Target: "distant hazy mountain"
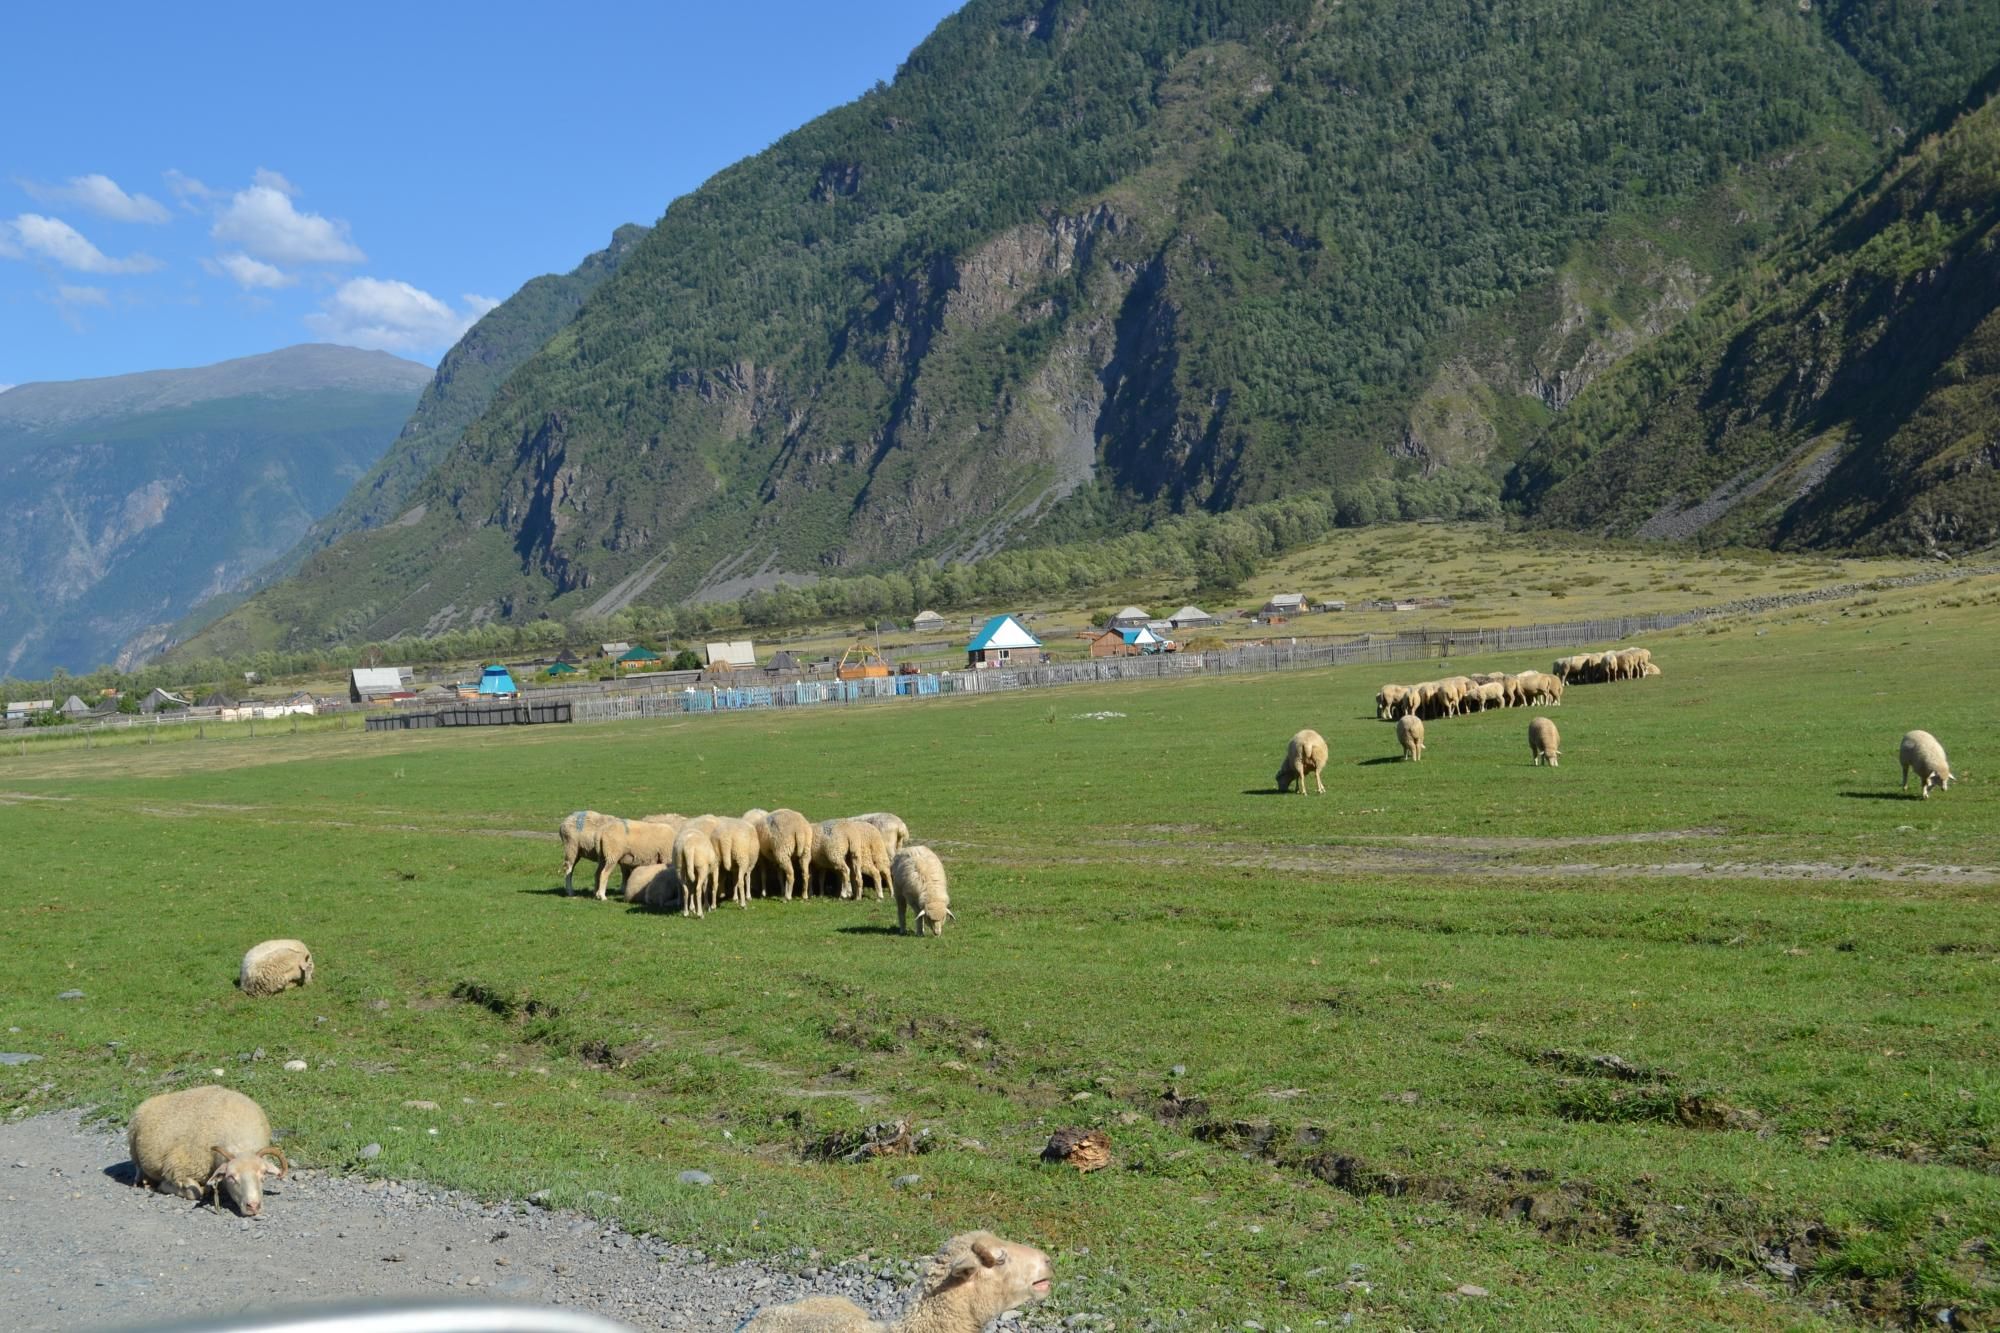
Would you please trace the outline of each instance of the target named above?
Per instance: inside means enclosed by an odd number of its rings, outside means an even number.
[[[82,671],[151,647],[196,602],[241,583],[291,546],[314,520],[327,513],[388,447],[432,374],[429,368],[388,354],[328,345],[305,345],[194,369],[157,371],[82,381],[22,384],[0,398],[0,673],[37,678],[55,667]]]
[[[288,608],[257,604],[237,609],[250,594],[295,572],[308,557],[351,533],[382,527],[410,514],[414,492],[473,420],[486,410],[506,379],[574,318],[588,296],[629,257],[648,229],[629,223],[615,231],[607,248],[587,256],[571,273],[536,277],[479,320],[448,353],[394,443],[333,511],[312,525],[294,546],[242,586],[200,604],[170,636],[179,641],[200,630],[203,639],[189,650],[228,654],[270,647],[279,640],[272,618],[291,619]]]

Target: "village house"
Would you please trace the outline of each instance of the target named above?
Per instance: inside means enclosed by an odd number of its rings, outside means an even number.
[[[967,645],[967,664],[970,669],[1011,664],[1015,653],[1022,653],[1022,662],[1039,662],[1043,645],[1014,615],[1002,614],[989,618]]]
[[[1135,628],[1146,625],[1152,618],[1149,612],[1137,606],[1127,606],[1112,616],[1107,623],[1109,628],[1120,629]]]

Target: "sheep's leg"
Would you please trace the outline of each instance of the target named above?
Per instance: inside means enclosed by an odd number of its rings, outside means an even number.
[[[907,934],[907,904],[900,894],[897,900],[898,922],[898,934]],[[922,918],[920,914],[919,921],[919,934],[922,934]]]
[[[1910,767],[1906,762],[1902,766],[1902,779],[1901,790],[1907,792],[1908,781],[1910,773]]]
[[[1314,775],[1318,793],[1324,794],[1325,790],[1321,770],[1315,769]]]
[[[571,896],[573,892],[573,871],[579,855],[578,849],[566,848],[565,859],[563,869],[563,888],[564,896]]]
[[[595,898],[600,901],[606,899],[609,877],[617,858],[607,856],[600,860],[595,885]]]

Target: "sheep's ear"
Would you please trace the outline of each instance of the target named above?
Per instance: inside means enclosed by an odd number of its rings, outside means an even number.
[[[986,1240],[975,1240],[970,1247],[972,1254],[982,1266],[991,1268],[1005,1265],[1010,1257],[1004,1247],[989,1244]]]
[[[232,1159],[232,1153],[220,1146],[212,1146],[211,1151],[213,1160],[211,1175],[207,1183],[212,1185],[225,1179],[229,1174],[229,1165]]]

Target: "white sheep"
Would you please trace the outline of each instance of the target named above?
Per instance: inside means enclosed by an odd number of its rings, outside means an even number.
[[[577,810],[560,822],[558,831],[564,854],[563,872],[565,897],[573,892],[573,870],[580,859],[587,859],[603,863],[603,856],[600,844],[600,833],[605,824],[617,822],[615,818],[594,811]]]
[[[975,1231],[952,1238],[932,1260],[915,1304],[892,1322],[873,1321],[864,1309],[844,1297],[820,1296],[756,1311],[737,1333],[979,1333],[1005,1313],[1048,1296],[1054,1271],[1048,1255],[1033,1247],[1001,1239],[989,1232]]]
[[[245,995],[260,996],[275,994],[294,986],[305,986],[313,980],[314,964],[311,952],[305,944],[295,939],[274,939],[255,944],[245,954],[240,963],[239,986]]]
[[[681,905],[682,895],[676,868],[670,864],[650,864],[634,868],[626,879],[623,888],[625,902],[657,910],[663,910]]]
[[[810,897],[810,876],[813,841],[813,824],[798,812],[785,807],[769,813],[758,827],[761,859],[768,865],[775,866],[780,874],[784,898],[789,901],[793,897],[795,882],[803,896]]]
[[[875,812],[852,817],[872,825],[883,835],[889,854],[893,857],[909,842],[910,832],[904,820],[892,813]]]
[[[1558,766],[1559,752],[1559,734],[1553,722],[1543,717],[1536,717],[1531,720],[1528,733],[1533,763],[1538,766],[1546,760],[1550,767]]]
[[[264,1177],[283,1177],[289,1168],[283,1153],[272,1144],[269,1119],[255,1101],[240,1092],[217,1085],[206,1085],[147,1098],[134,1112],[128,1131],[128,1149],[140,1184],[198,1200],[214,1189],[246,1217],[260,1213]]]
[[[748,907],[752,877],[760,857],[761,844],[755,826],[739,818],[723,817],[717,819],[709,835],[716,851],[718,873],[730,897],[743,909]]]
[[[1284,760],[1275,777],[1279,793],[1287,792],[1295,780],[1300,794],[1307,793],[1306,778],[1310,775],[1316,784],[1318,792],[1324,793],[1325,789],[1321,774],[1328,761],[1328,748],[1322,736],[1311,728],[1299,731],[1289,740]]]
[[[1898,750],[1902,770],[1902,790],[1907,791],[1910,774],[1914,770],[1921,779],[1920,798],[1926,799],[1934,783],[1942,790],[1947,790],[1953,778],[1944,749],[1934,736],[1923,730],[1912,730],[1903,736]]]
[[[839,896],[844,899],[855,896],[849,852],[846,820],[824,820],[817,826],[814,834],[810,863],[813,871],[826,873],[837,877],[839,885]]]
[[[1376,698],[1377,718],[1381,720],[1397,718],[1399,709],[1403,707],[1410,691],[1400,684],[1385,684],[1378,692]]]
[[[698,820],[691,820],[676,837],[672,849],[672,864],[682,891],[682,915],[705,916],[706,906],[714,904],[719,867],[716,847],[706,827]]]
[[[907,933],[907,914],[913,910],[917,916],[917,934],[921,937],[929,926],[931,933],[941,936],[947,921],[956,919],[951,909],[946,874],[940,858],[927,846],[912,845],[897,853],[891,865],[891,875],[897,904],[899,933]]]
[[[1405,760],[1418,761],[1422,759],[1425,747],[1425,727],[1421,720],[1412,715],[1406,715],[1397,721],[1397,735]]]
[[[842,821],[846,837],[848,858],[853,871],[856,897],[864,896],[870,878],[874,881],[877,900],[881,902],[886,896],[890,880],[891,858],[888,848],[888,839],[876,825],[860,819]]]

